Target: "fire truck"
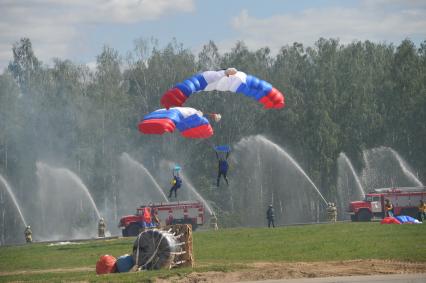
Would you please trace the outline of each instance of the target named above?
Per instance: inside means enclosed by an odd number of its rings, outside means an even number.
[[[143,205],[136,209],[136,215],[130,215],[124,216],[120,219],[119,226],[122,230],[122,236],[137,236],[143,227],[143,212],[145,207],[150,207],[153,214],[155,211],[160,221],[160,225],[163,226],[177,224],[191,224],[193,230],[196,230],[198,226],[203,225],[205,220],[205,211],[204,206],[201,202],[181,201],[176,202],[162,203],[151,203],[148,205]]]
[[[401,187],[397,188],[389,188],[375,189],[371,192],[365,195],[365,199],[362,201],[358,201],[350,202],[348,211],[352,221],[370,221],[375,218],[381,219],[385,216],[384,208],[385,200],[388,199],[392,202],[394,215],[407,215],[413,217],[417,217],[418,205],[420,204],[420,200],[426,201],[426,187]]]

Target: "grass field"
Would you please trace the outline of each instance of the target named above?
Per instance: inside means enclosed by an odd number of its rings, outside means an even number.
[[[45,243],[36,243],[28,245],[0,247],[0,282],[9,281],[96,281],[103,282],[108,281],[133,282],[149,281],[155,278],[167,278],[171,276],[184,276],[193,271],[201,272],[210,271],[229,271],[247,268],[245,264],[256,262],[311,262],[368,259],[377,259],[419,262],[426,262],[426,225],[382,225],[378,223],[339,223],[337,224],[325,224],[281,227],[273,229],[261,228],[243,228],[214,231],[198,231],[194,233],[194,254],[196,266],[194,269],[178,269],[132,273],[113,274],[97,276],[94,270],[96,262],[101,255],[108,254],[118,257],[131,251],[134,238],[86,241],[71,245],[61,245],[51,246]]]

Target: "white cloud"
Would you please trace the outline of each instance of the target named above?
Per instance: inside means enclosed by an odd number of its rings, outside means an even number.
[[[242,10],[240,14],[232,19],[232,26],[240,35],[239,39],[244,41],[250,48],[257,48],[268,46],[276,51],[283,46],[297,41],[310,46],[321,37],[328,38],[338,38],[343,44],[358,40],[369,40],[379,42],[393,42],[398,43],[405,38],[420,37],[426,38],[426,1],[378,0],[361,1],[358,7],[329,7],[309,9],[293,14],[282,14],[262,19],[250,16],[247,10]]]
[[[30,0],[26,1],[0,0],[0,74],[12,58],[11,48],[13,43],[23,37],[30,37],[37,57],[46,62],[55,57],[65,58],[76,49],[84,49],[85,34],[84,29],[91,24],[100,24],[107,23],[124,24],[150,20],[155,20],[173,13],[186,12],[191,12],[195,9],[194,0],[175,0],[171,1],[165,0],[95,0],[91,1],[81,0]]]

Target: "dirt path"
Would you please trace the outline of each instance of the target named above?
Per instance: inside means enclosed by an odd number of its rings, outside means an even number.
[[[31,270],[23,270],[8,272],[9,271],[2,272],[4,271],[0,271],[0,276],[13,275],[37,274],[48,273],[72,272],[92,271],[95,272],[95,267],[79,267],[75,268],[63,268],[51,269]]]
[[[273,263],[256,263],[248,265],[250,267],[244,270],[224,273],[222,272],[209,272],[201,273],[195,272],[188,275],[184,278],[169,278],[166,280],[158,280],[155,282],[177,282],[181,283],[206,282],[230,282],[249,281],[273,279],[285,279],[346,276],[361,275],[395,274],[414,273],[422,273],[426,272],[426,263],[417,263],[377,260],[353,260],[351,261],[323,262],[305,262],[289,263],[285,262]]]
[[[249,281],[273,279],[285,279],[346,276],[363,275],[393,274],[416,273],[426,273],[426,263],[405,262],[377,260],[353,260],[351,261],[317,262],[298,262],[294,263],[282,262],[273,263],[263,262],[259,262],[251,264],[247,264],[247,268],[242,270],[230,272],[193,272],[184,277],[175,277],[167,278],[167,280],[157,279],[156,283],[175,282],[184,283],[207,282],[230,282]],[[0,276],[10,275],[67,272],[95,271],[95,267],[80,267],[78,268],[69,268],[4,272],[0,272]]]

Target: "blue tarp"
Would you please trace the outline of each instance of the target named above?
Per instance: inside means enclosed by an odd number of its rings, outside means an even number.
[[[396,216],[396,217],[402,224],[407,223],[411,223],[418,224],[423,223],[414,218],[410,216],[404,215],[399,215],[401,216]]]
[[[133,259],[132,256],[128,255],[123,255],[118,258],[116,262],[117,270],[119,272],[128,272],[134,265],[135,264]]]

